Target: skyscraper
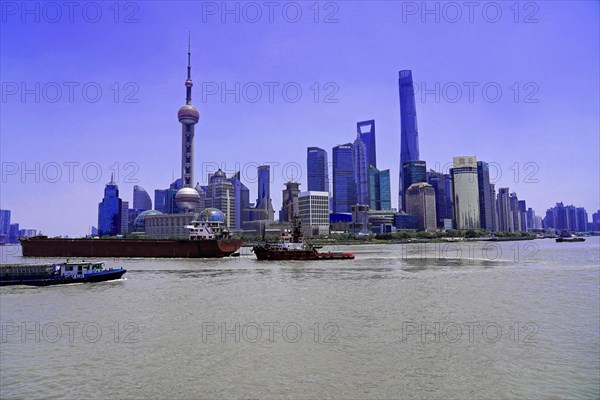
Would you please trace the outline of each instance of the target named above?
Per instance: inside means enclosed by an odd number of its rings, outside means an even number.
[[[357,122],[357,132],[366,147],[367,161],[367,165],[377,167],[376,156],[376,147],[375,124],[375,120],[368,120],[368,121]]]
[[[412,160],[414,161],[408,161],[402,165],[402,176],[403,178],[401,192],[405,193],[409,186],[415,183],[425,182],[427,181],[426,172],[426,161]],[[403,210],[406,208],[404,206]]]
[[[499,188],[497,198],[497,207],[498,223],[497,230],[505,232],[514,232],[513,221],[512,216],[510,210],[510,205],[509,188]]]
[[[369,185],[367,149],[359,134],[358,134],[353,146],[354,168],[355,181],[357,186],[356,190],[357,204],[369,204]]]
[[[254,215],[256,220],[263,220],[274,221],[274,211],[270,194],[270,165],[263,165],[258,167],[258,197],[256,203]]]
[[[113,236],[121,233],[121,223],[122,201],[119,197],[119,191],[118,187],[114,181],[114,176],[111,174],[111,180],[105,187],[103,200],[99,203],[98,214],[98,232],[99,236]]]
[[[141,186],[135,185],[133,189],[133,209],[135,209],[143,211],[152,209],[152,203],[151,199],[149,195]]]
[[[406,191],[406,212],[409,214],[418,216],[418,229],[425,231],[435,231],[437,226],[435,191],[432,185],[424,182],[412,184]]]
[[[123,234],[129,233],[129,202],[127,201],[122,201],[121,204],[121,222],[120,233]]]
[[[291,221],[295,215],[297,215],[299,211],[298,208],[298,196],[300,192],[299,187],[301,183],[289,181],[284,185],[287,187],[283,190],[282,197],[282,207],[280,211],[279,220],[283,222]]]
[[[447,178],[445,174],[431,170],[430,169],[428,182],[434,188],[435,194],[437,225],[439,227],[444,227],[444,219],[452,220],[451,202],[449,205],[448,202],[449,197],[447,194]]]
[[[205,205],[206,208],[216,208],[222,211],[225,215],[225,219],[227,228],[233,228],[236,220],[236,204],[233,184],[226,178],[226,174],[220,169],[210,176],[206,192]]]
[[[370,199],[369,208],[372,210],[391,210],[390,178],[390,171],[388,170],[381,171],[372,165],[369,165],[369,201]]]
[[[453,167],[450,171],[452,178],[452,190],[454,198],[453,204],[454,210],[454,216],[456,229],[464,230],[467,229],[476,229],[480,228],[479,189],[477,175],[477,164],[476,157],[472,156],[453,157]]]
[[[333,167],[333,212],[338,213],[346,213],[351,212],[351,206],[356,204],[356,184],[354,172],[354,167],[353,144],[348,142],[347,144],[339,145],[332,149]]]
[[[510,193],[509,201],[510,207],[510,214],[512,219],[512,223],[514,231],[521,231],[521,219],[519,207],[519,201],[516,193]]]
[[[404,210],[404,190],[403,167],[406,162],[410,161],[419,160],[418,130],[417,125],[415,97],[411,70],[403,70],[399,72],[399,87],[401,130],[400,168],[399,185],[399,202],[398,204],[399,210]]]
[[[495,186],[495,185],[490,183],[489,187],[490,187],[491,208],[492,210],[492,231],[496,231],[499,230],[498,225],[497,199],[496,195]]]
[[[308,191],[324,191],[329,192],[328,160],[327,153],[325,150],[317,147],[307,147],[307,175]]]
[[[489,165],[487,162],[479,161],[477,163],[477,171],[479,195],[480,220],[481,228],[482,228],[488,231],[493,231],[494,229],[492,209],[492,204],[495,199],[493,200],[490,186],[489,169]]]
[[[328,234],[330,225],[329,218],[329,192],[306,191],[298,194],[298,204],[299,216],[301,223],[301,228],[304,234],[309,236],[324,235]]]
[[[520,230],[526,232],[524,231],[528,231],[531,227],[532,226],[528,224],[527,219],[527,210],[526,201],[524,200],[519,200],[518,202],[518,206],[520,217]]]
[[[241,181],[241,175],[238,170],[229,180],[233,187],[233,193],[235,201],[235,219],[233,223],[233,228],[238,229],[242,229],[243,223],[250,220],[249,215],[250,204],[249,199],[249,190]]]
[[[9,230],[10,226],[11,212],[10,210],[0,210],[0,235],[6,235],[7,237]]]
[[[194,172],[194,129],[199,120],[199,111],[191,104],[192,98],[191,59],[191,46],[189,38],[188,40],[188,55],[187,78],[185,82],[186,90],[186,104],[180,108],[177,114],[179,122],[182,124],[182,144],[181,171],[182,187],[177,193],[175,197],[175,201],[180,211],[185,213],[194,212],[199,206],[200,201],[198,193],[193,187],[194,181],[193,170]]]

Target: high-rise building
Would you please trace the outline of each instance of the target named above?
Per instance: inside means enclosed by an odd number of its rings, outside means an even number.
[[[329,233],[329,192],[306,191],[298,193],[298,204],[299,216],[301,224],[301,228],[304,234],[310,236],[321,235],[325,235]]]
[[[154,192],[154,205],[155,205],[154,209],[161,212],[161,213],[165,213],[165,212],[166,190],[156,189]]]
[[[510,194],[510,199],[509,197],[510,205],[510,209],[511,215],[514,231],[520,231],[521,229],[521,216],[518,203],[519,201],[516,193],[514,192]]]
[[[592,214],[592,231],[596,231],[594,232],[600,231],[600,208],[597,212]]]
[[[391,210],[390,172],[389,169],[381,171],[371,165],[369,168],[369,198],[370,202],[369,204],[370,210]]]
[[[235,202],[235,220],[233,224],[233,228],[238,229],[242,229],[243,223],[250,220],[250,204],[249,200],[250,196],[249,190],[241,181],[241,175],[238,170],[229,180],[233,187],[233,191]],[[197,185],[197,191],[199,188]]]
[[[447,193],[447,175],[440,172],[436,172],[430,169],[428,176],[429,176],[428,181],[430,185],[434,188],[435,194],[437,225],[439,228],[444,227],[444,219],[451,220],[452,218],[451,203],[447,204],[450,197]]]
[[[480,229],[479,190],[477,172],[477,161],[475,156],[462,156],[453,158],[453,167],[450,171],[452,178],[452,185],[454,216],[456,229],[462,230],[469,229]]]
[[[406,191],[406,213],[418,216],[418,229],[424,231],[435,231],[437,227],[436,202],[435,190],[433,186],[424,182],[412,184]]]
[[[10,226],[11,212],[10,210],[0,210],[0,235],[8,235],[9,230]]]
[[[308,191],[324,191],[329,192],[328,158],[326,150],[316,147],[307,147],[307,175]]]
[[[576,210],[576,216],[575,231],[578,232],[584,232],[588,230],[588,215],[584,207],[577,207]]]
[[[285,222],[292,221],[294,216],[298,215],[298,196],[300,192],[299,187],[301,183],[289,181],[285,184],[286,188],[283,190],[282,197],[282,207],[280,211],[279,218],[280,222]]]
[[[266,165],[258,166],[258,196],[254,213],[254,220],[263,220],[274,221],[274,210],[270,194],[270,166]]]
[[[353,152],[354,162],[354,171],[356,186],[356,196],[358,204],[369,204],[369,177],[367,152],[367,148],[360,136],[360,134],[358,134],[353,146],[354,154]]]
[[[406,162],[402,166],[402,174],[403,180],[402,185],[403,185],[401,193],[405,193],[409,186],[415,183],[427,182],[426,163],[425,161],[414,160]],[[405,205],[403,205],[403,210],[405,210]]]
[[[122,201],[121,210],[121,222],[120,233],[123,234],[129,233],[129,202],[127,201]]]
[[[520,216],[520,230],[525,232],[531,229],[531,224],[530,226],[527,222],[527,210],[526,201],[524,200],[519,200],[518,203],[518,208]]]
[[[365,145],[366,149],[367,161],[367,165],[377,167],[376,156],[376,145],[375,126],[375,122],[376,121],[372,120],[357,122],[357,131],[358,135],[362,141]]]
[[[400,105],[401,139],[400,159],[399,194],[399,202],[398,204],[399,210],[404,210],[404,190],[403,167],[406,162],[419,160],[419,148],[415,96],[411,70],[403,70],[399,72],[399,91]]]
[[[356,184],[354,170],[353,143],[346,143],[348,144],[339,145],[333,148],[332,152],[333,164],[333,212],[338,213],[346,213],[351,212],[351,206],[357,203],[356,190]]]
[[[205,208],[216,208],[224,213],[226,227],[231,229],[234,225],[236,220],[236,204],[233,184],[226,178],[226,174],[220,169],[210,176],[206,192],[205,204]]]
[[[494,231],[493,217],[492,210],[493,206],[492,205],[495,200],[492,196],[490,185],[489,170],[489,163],[478,160],[477,165],[478,184],[479,194],[480,222],[481,228],[490,231]]]
[[[491,208],[492,210],[492,231],[496,231],[499,229],[498,226],[497,200],[495,188],[495,185],[490,183],[489,187],[490,187]]]
[[[111,180],[105,187],[103,200],[99,203],[98,214],[98,226],[99,236],[113,236],[121,233],[121,223],[122,201],[119,197],[119,191],[118,187],[114,181],[114,176],[111,174]]]
[[[133,189],[133,209],[135,209],[143,211],[152,209],[152,202],[150,197],[148,193],[141,186],[135,185]]]
[[[182,187],[177,193],[175,197],[176,204],[181,213],[186,213],[195,212],[200,206],[200,199],[197,191],[193,188],[194,180],[194,129],[199,120],[199,112],[192,104],[192,87],[193,85],[191,77],[191,47],[189,39],[188,42],[188,53],[187,80],[185,81],[186,91],[186,104],[180,108],[177,114],[179,122],[182,124],[182,142],[181,171]]]
[[[497,230],[505,232],[514,232],[513,220],[510,207],[510,203],[509,188],[499,188],[498,192],[496,205],[497,209],[498,221],[498,225]]]

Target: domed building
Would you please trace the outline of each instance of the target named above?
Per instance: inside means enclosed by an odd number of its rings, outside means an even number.
[[[134,230],[143,232],[145,229],[145,223],[146,219],[148,216],[159,215],[163,215],[163,213],[159,211],[155,210],[147,210],[142,212],[135,218],[133,225],[134,229]]]
[[[199,214],[198,219],[202,221],[217,222],[224,223],[225,221],[225,215],[221,210],[214,208],[206,208]]]
[[[201,207],[200,201],[201,199],[198,191],[190,187],[182,187],[177,193],[175,197],[175,202],[180,212],[185,213],[195,212],[199,208]]]

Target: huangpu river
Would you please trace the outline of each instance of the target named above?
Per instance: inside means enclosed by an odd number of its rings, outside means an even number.
[[[557,243],[551,239],[490,244],[484,242],[341,246],[341,250],[355,252],[355,261],[260,262],[245,248],[239,258],[194,260],[180,259],[106,259],[106,265],[127,268],[126,280],[93,284],[77,284],[42,288],[18,286],[0,288],[1,351],[0,358],[0,399],[102,399],[283,398],[532,399],[564,398],[589,399],[600,398],[600,237],[589,237],[583,243]],[[61,261],[48,259],[21,259],[19,246],[0,247],[2,263]]]

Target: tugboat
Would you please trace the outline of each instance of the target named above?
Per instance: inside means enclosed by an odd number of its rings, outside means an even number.
[[[304,242],[300,227],[300,222],[298,216],[294,216],[293,221],[293,228],[291,234],[284,232],[280,238],[279,243],[275,244],[264,243],[264,244],[255,245],[252,249],[258,260],[330,260],[353,259],[355,258],[352,253],[330,252],[324,252],[322,253],[317,250],[323,246],[315,246],[308,242]]]
[[[78,283],[99,282],[119,279],[126,273],[126,269],[105,269],[102,262],[69,262],[54,264],[30,264],[4,265],[0,266],[0,286],[15,285],[47,286],[49,285]]]

